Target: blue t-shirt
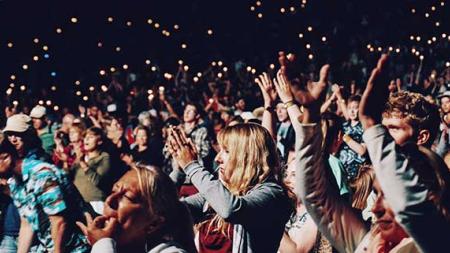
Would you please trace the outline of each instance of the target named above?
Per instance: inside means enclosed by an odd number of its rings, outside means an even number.
[[[13,203],[12,199],[10,197],[6,196],[2,196],[2,201],[5,201],[5,208],[3,211],[3,217],[4,221],[2,225],[3,227],[3,234],[9,236],[18,236],[20,227],[20,217],[17,209]]]

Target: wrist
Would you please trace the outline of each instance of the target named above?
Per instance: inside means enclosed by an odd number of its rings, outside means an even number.
[[[347,143],[351,141],[352,139],[348,134],[344,134],[343,139],[344,142]]]
[[[289,100],[285,102],[283,102],[283,105],[285,109],[287,109],[292,106],[296,105],[295,101],[292,99]]]

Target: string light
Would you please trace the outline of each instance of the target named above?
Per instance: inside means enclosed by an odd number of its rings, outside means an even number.
[[[263,16],[263,14],[262,13],[259,13],[258,12],[257,17],[261,19]]]
[[[304,36],[303,33],[299,33],[298,37],[301,38],[305,37]]]
[[[105,85],[101,85],[101,89],[103,92],[107,92],[108,91],[108,87]]]
[[[60,34],[62,33],[62,29],[61,28],[57,28],[56,31],[59,35]]]
[[[39,59],[39,57],[37,56],[33,56],[33,60],[36,61],[40,60]]]
[[[76,95],[79,96],[81,96],[82,92],[81,94],[81,91],[76,91]]]
[[[20,88],[21,91],[25,91],[26,90],[26,86],[25,85],[21,85]]]
[[[78,79],[76,82],[75,80],[75,85],[80,85],[80,81]],[[102,72],[101,70],[100,73],[102,75],[104,75],[105,74],[103,70],[103,74],[102,73]]]
[[[269,67],[270,69],[274,69],[275,67],[275,65],[274,64],[270,64]]]
[[[145,64],[147,65],[151,64],[151,61],[147,59],[146,61],[145,59]]]
[[[181,46],[182,49],[186,49],[187,47],[187,45],[183,43]]]
[[[148,19],[147,22],[148,24],[152,24],[153,22],[153,20],[152,19]]]
[[[100,69],[99,74],[103,76],[104,74],[105,76],[106,72],[105,70],[101,70]]]
[[[113,17],[108,17],[107,20],[110,24],[111,23],[113,22]]]
[[[47,106],[49,106],[53,103],[49,100],[47,100],[46,103]]]
[[[38,38],[34,38],[33,41],[33,42],[37,44],[38,42],[39,44],[39,39]]]
[[[21,67],[25,70],[29,69],[28,68],[28,65],[25,64]]]
[[[16,76],[15,75],[11,75],[10,78],[11,80],[15,80],[16,78]]]
[[[52,87],[51,85],[51,90],[53,91],[57,91],[55,90],[57,89],[55,85],[53,85]]]
[[[132,22],[131,21],[127,21],[126,24],[129,28],[130,27],[132,26]]]
[[[53,107],[54,111],[58,111],[59,110],[59,106],[56,105]]]
[[[72,17],[71,20],[72,24],[73,22],[74,24],[78,22],[78,19],[76,17]]]
[[[212,35],[213,33],[214,32],[210,29],[208,29],[207,33],[208,35]]]
[[[44,45],[43,48],[44,51],[48,51],[48,46]]]
[[[124,70],[127,70],[128,69],[128,65],[126,64],[125,64],[122,66]]]
[[[83,96],[83,100],[86,101],[88,101],[88,96]]]
[[[11,42],[7,43],[7,47],[10,48],[14,47],[13,46],[13,44],[14,43]]]

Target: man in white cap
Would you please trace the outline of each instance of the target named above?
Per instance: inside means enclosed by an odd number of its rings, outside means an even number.
[[[51,155],[55,146],[54,135],[54,134],[50,126],[48,125],[46,117],[46,109],[44,106],[38,105],[32,109],[30,113],[30,117],[32,118],[32,123],[38,134],[38,135],[42,142],[42,146],[47,154]]]
[[[85,236],[75,227],[75,221],[83,220],[83,210],[91,211],[63,170],[49,163],[43,161],[41,142],[34,129],[31,125],[32,120],[29,116],[22,114],[17,114],[8,118],[6,126],[3,130],[5,138],[0,133],[0,178],[8,180],[10,195],[19,211],[21,218],[17,252],[29,252],[34,236],[37,240],[31,252],[90,252]]]

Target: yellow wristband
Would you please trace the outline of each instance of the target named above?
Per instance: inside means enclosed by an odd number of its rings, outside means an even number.
[[[343,137],[343,141],[346,143],[347,143],[351,140],[353,139],[348,135],[346,133]]]
[[[296,104],[295,103],[293,100],[291,100],[285,103],[284,104],[284,108],[287,109],[292,106]]]

